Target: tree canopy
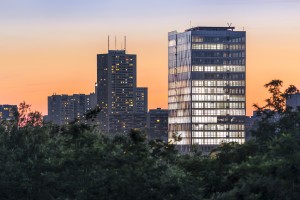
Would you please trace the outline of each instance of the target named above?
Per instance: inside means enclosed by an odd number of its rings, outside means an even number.
[[[60,127],[55,125],[34,123],[29,119],[25,124],[13,123],[3,123],[0,127],[0,199],[46,199],[126,199],[212,199],[252,200],[261,199],[300,199],[300,111],[293,112],[285,107],[284,95],[293,93],[298,90],[294,87],[289,87],[285,92],[281,92],[282,81],[276,80],[265,85],[272,95],[266,102],[266,106],[258,107],[262,113],[267,108],[272,108],[272,112],[264,115],[253,133],[256,138],[243,144],[229,143],[222,144],[209,155],[203,155],[196,150],[188,154],[182,154],[176,150],[175,145],[158,140],[147,140],[146,135],[138,130],[132,130],[127,134],[110,136],[104,134],[89,126],[82,124],[75,124]],[[276,112],[280,117],[275,121],[270,119]],[[37,117],[31,119],[39,122]]]

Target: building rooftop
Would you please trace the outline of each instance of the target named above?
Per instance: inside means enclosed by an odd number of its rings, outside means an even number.
[[[124,54],[127,52],[124,50],[108,50],[108,53],[111,54]]]
[[[201,26],[197,26],[199,27],[195,27],[188,29],[186,29],[185,32],[190,31],[204,30],[209,31],[225,31],[229,30],[232,31],[236,28],[234,27],[211,27]]]

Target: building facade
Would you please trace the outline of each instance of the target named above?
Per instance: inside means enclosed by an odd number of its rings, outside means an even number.
[[[144,87],[137,87],[136,90],[136,112],[139,113],[147,113],[148,109],[148,88]]]
[[[150,139],[161,139],[166,142],[168,141],[168,110],[166,109],[156,108],[158,109],[150,109],[148,113],[147,120],[148,135]]]
[[[5,105],[0,105],[0,121],[5,120],[13,120],[15,115],[15,112],[19,111],[18,110],[17,105],[13,105],[3,104]]]
[[[99,121],[100,129],[105,132],[126,132],[132,128],[142,128],[146,127],[146,116],[148,104],[147,101],[147,88],[138,88],[136,83],[137,79],[136,54],[127,54],[125,50],[109,50],[107,54],[97,54],[97,85],[96,89],[97,97],[97,103],[102,111],[99,114]],[[143,122],[141,123],[137,123],[135,122]]]
[[[91,93],[90,95],[81,94],[65,95],[58,95],[54,94],[54,95],[48,97],[48,115],[46,119],[48,121],[58,125],[66,125],[76,120],[82,123],[85,123],[85,114],[96,107],[96,97],[95,93]]]
[[[297,111],[297,110],[300,106],[300,93],[295,93],[297,94],[292,94],[287,97],[286,100],[286,107],[288,107],[292,108],[293,111]]]
[[[246,69],[246,35],[245,31],[235,31],[233,27],[195,27],[180,33],[176,31],[170,32],[168,35],[169,48],[168,46],[168,93],[169,121],[168,119],[169,141],[174,133],[178,135],[183,139],[176,143],[184,150],[188,151],[191,145],[198,144],[203,151],[209,151],[223,142],[234,142],[243,143],[245,140],[245,121],[246,103],[245,99],[246,89],[245,75]]]
[[[109,117],[109,132],[112,133],[125,133],[129,131],[131,129],[138,128],[143,130],[146,129],[147,125],[147,113],[119,113],[117,114],[110,114]]]

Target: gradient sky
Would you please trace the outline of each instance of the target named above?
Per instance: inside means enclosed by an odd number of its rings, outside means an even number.
[[[127,35],[127,52],[137,54],[138,74],[138,86],[145,86],[149,88],[149,109],[158,107],[167,108],[167,33],[174,30],[183,31],[191,26],[226,26],[229,21],[238,30],[247,30],[247,114],[252,115],[252,103],[261,103],[268,95],[263,85],[274,78],[283,80],[286,86],[293,83],[300,89],[300,0],[175,0],[47,0],[0,0],[0,104],[18,104],[23,100],[32,105],[33,109],[47,115],[47,97],[55,92],[59,94],[88,93],[93,92],[96,79],[96,53],[107,53],[107,35],[111,36],[111,47],[114,47],[114,36],[117,35],[117,49],[121,49],[122,36]]]

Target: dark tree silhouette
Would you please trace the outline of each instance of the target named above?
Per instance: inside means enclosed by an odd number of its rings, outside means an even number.
[[[43,122],[43,118],[41,113],[37,111],[31,111],[31,105],[25,103],[27,102],[24,101],[19,104],[18,111],[16,114],[17,123],[19,127],[34,126],[42,126]]]
[[[275,79],[264,85],[265,89],[266,87],[271,95],[271,96],[265,100],[266,104],[264,106],[260,106],[257,104],[253,104],[257,111],[261,112],[264,110],[269,109],[272,111],[278,112],[282,112],[285,111],[286,107],[286,99],[288,96],[289,95],[299,92],[299,90],[294,85],[290,85],[283,93],[281,90],[283,82],[283,81],[276,79]]]

